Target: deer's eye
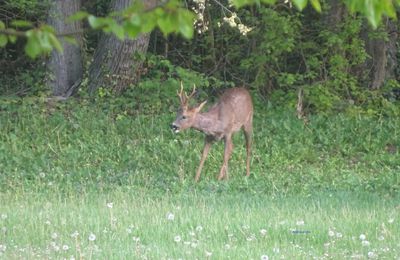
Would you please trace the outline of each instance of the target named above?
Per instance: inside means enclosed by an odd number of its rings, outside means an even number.
[[[184,120],[186,119],[186,116],[182,116],[181,119]]]

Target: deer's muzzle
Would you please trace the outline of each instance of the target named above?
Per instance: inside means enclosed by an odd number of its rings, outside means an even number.
[[[172,131],[175,133],[179,133],[180,129],[179,126],[175,125],[177,124],[172,123],[170,127],[171,127]]]

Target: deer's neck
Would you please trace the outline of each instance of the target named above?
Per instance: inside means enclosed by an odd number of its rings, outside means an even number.
[[[213,136],[219,139],[220,138],[222,137],[223,133],[221,122],[218,118],[216,114],[212,113],[199,113],[196,117],[193,127],[195,129],[205,133],[205,134]]]

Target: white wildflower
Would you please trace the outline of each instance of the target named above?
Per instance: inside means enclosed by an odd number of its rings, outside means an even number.
[[[333,230],[329,230],[328,233],[329,238],[330,237],[334,237],[335,236],[335,232]]]
[[[196,227],[196,231],[199,232],[201,232],[203,229],[203,227],[199,225],[199,226]]]
[[[336,234],[337,239],[338,238],[342,238],[343,237],[342,233],[338,232]]]
[[[63,245],[62,249],[65,251],[69,250],[69,246],[67,245]]]
[[[371,252],[368,252],[367,256],[368,254],[368,258],[376,258],[377,256],[374,252],[370,251]]]
[[[113,202],[110,202],[106,204],[108,208],[111,208],[109,209],[113,208]]]
[[[363,241],[364,240],[366,239],[366,236],[363,234],[362,233],[359,237],[359,239]]]

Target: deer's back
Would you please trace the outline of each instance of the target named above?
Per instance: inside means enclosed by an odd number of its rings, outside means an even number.
[[[252,120],[253,110],[253,106],[251,97],[248,91],[244,88],[232,88],[227,90],[223,93],[215,107],[218,111],[219,117],[223,124],[227,128],[231,128],[233,132],[238,131],[241,127],[247,123]]]

